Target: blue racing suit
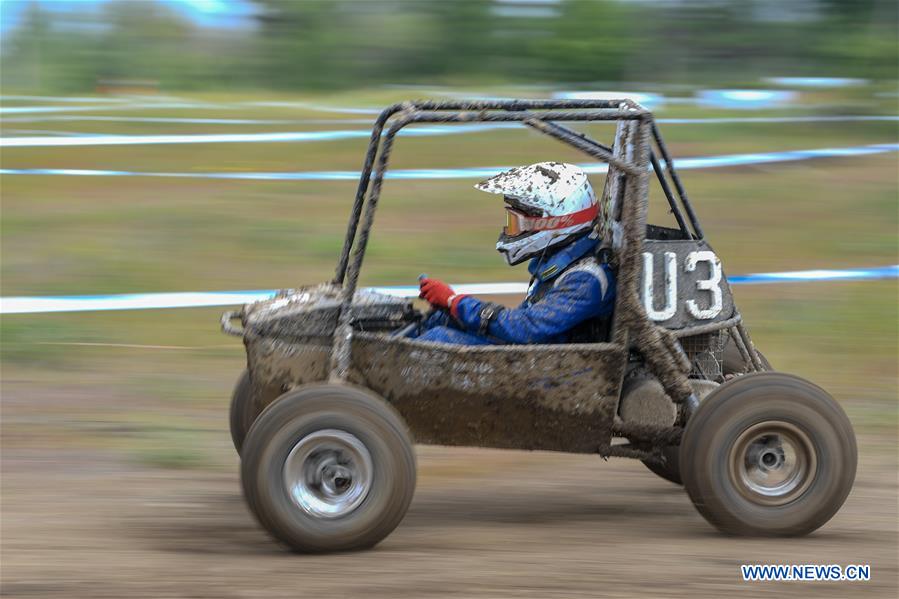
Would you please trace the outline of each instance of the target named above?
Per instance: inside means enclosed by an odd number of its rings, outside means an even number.
[[[467,296],[457,300],[453,317],[445,311],[434,312],[423,324],[419,340],[471,345],[561,343],[568,341],[572,330],[585,321],[610,314],[614,306],[615,288],[614,276],[608,265],[597,263],[593,257],[598,241],[586,236],[544,259],[533,258],[527,267],[533,278],[533,282],[523,303],[516,308],[505,308]]]

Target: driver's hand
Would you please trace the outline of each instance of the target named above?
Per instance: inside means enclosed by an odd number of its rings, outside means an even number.
[[[452,309],[452,301],[456,298],[456,294],[450,286],[440,280],[428,278],[422,278],[420,281],[420,297],[428,301],[431,305],[439,308]]]

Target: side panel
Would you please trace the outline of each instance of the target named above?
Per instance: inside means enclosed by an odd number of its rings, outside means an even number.
[[[242,317],[248,364],[254,385],[259,386],[254,395],[260,403],[257,412],[265,408],[264,402],[271,400],[271,393],[261,393],[262,389],[288,390],[304,384],[323,381],[328,378],[332,349],[333,334],[338,321],[340,287],[325,284],[281,291],[273,298],[245,306]],[[361,330],[376,331],[397,329],[414,320],[415,314],[410,301],[367,291],[359,291],[355,295],[350,314],[353,326]]]
[[[642,271],[638,282],[643,303],[649,317],[657,324],[669,329],[678,329],[724,321],[735,316],[735,308],[731,292],[718,257],[704,240],[645,240],[643,244]]]
[[[509,346],[467,347],[424,342],[360,333],[353,340],[351,380],[381,394],[403,415],[418,443],[593,453],[610,442],[612,425],[626,354],[621,347],[611,344],[583,344],[560,346]]]
[[[305,384],[322,381],[327,379],[331,348],[329,338],[322,338],[318,344],[310,339],[303,342],[286,342],[274,339],[256,337],[245,339],[249,367],[254,382],[266,387],[275,387],[286,390]]]

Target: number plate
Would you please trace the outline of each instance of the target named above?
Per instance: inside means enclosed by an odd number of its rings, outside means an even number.
[[[718,258],[705,241],[667,241],[645,240],[642,260],[642,270],[639,283],[645,308],[650,319],[661,325],[671,329],[677,329],[726,320],[734,315],[733,299]]]

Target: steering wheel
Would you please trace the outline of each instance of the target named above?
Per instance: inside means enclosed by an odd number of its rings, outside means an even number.
[[[431,305],[430,310],[428,310],[420,320],[411,323],[400,329],[391,333],[391,336],[405,337],[418,328],[434,314],[438,312],[448,312],[448,308],[440,307]],[[428,277],[427,274],[421,273],[418,278],[419,282]]]

